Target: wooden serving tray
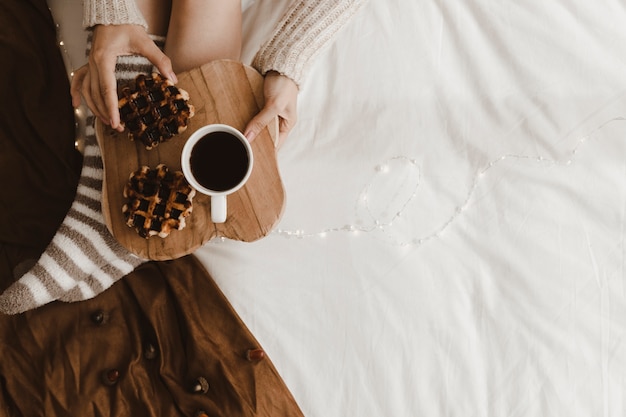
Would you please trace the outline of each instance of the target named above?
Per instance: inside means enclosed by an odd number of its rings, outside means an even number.
[[[225,223],[216,224],[211,221],[210,210],[210,197],[197,192],[193,200],[193,211],[186,221],[186,227],[182,230],[174,230],[165,238],[154,236],[147,239],[140,237],[134,229],[126,225],[122,210],[124,202],[123,189],[131,173],[144,165],[154,168],[162,162],[171,170],[181,170],[180,157],[183,146],[190,135],[201,126],[216,123],[228,124],[242,131],[250,119],[257,114],[263,105],[263,77],[254,69],[236,61],[221,60],[212,62],[178,75],[178,87],[188,91],[195,113],[184,132],[150,150],[146,150],[141,141],[131,141],[126,132],[119,133],[99,121],[96,122],[96,136],[101,150],[104,167],[104,176],[102,210],[107,227],[120,244],[139,257],[154,260],[170,260],[189,254],[211,239],[220,237],[249,242],[257,240],[267,235],[279,221],[284,208],[284,189],[279,173],[276,157],[277,121],[263,131],[253,142],[254,164],[252,173],[244,187],[227,197],[228,215]]]

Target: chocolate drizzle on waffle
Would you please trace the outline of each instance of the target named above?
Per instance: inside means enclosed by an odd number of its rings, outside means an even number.
[[[186,91],[177,87],[169,80],[156,73],[150,75],[140,74],[135,79],[134,86],[123,87],[120,92],[120,98],[118,104],[121,122],[128,131],[131,140],[140,140],[148,150],[184,131],[187,127],[189,118],[194,116],[194,108],[189,102],[189,96]]]
[[[172,230],[182,230],[185,226],[185,218],[189,216],[192,211],[192,200],[196,191],[188,184],[181,171],[171,172],[164,164],[160,164],[154,169],[144,166],[131,174],[122,194],[127,200],[122,209],[128,226],[134,228],[141,237],[148,238],[155,235],[163,238],[168,236]]]

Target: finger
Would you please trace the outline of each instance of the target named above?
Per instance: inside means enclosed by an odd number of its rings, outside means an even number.
[[[158,70],[161,74],[172,81],[172,82],[177,83],[178,81],[173,69],[171,61],[161,50],[153,41],[148,43],[141,43],[141,48],[138,52],[149,60]]]
[[[279,140],[277,146],[278,147],[280,147],[287,137],[292,129],[293,129],[294,123],[287,119],[281,118],[280,117],[279,124]]]
[[[250,121],[246,127],[244,131],[244,135],[251,143],[258,135],[271,121],[275,119],[278,114],[278,111],[272,107],[266,107],[252,119]]]
[[[92,104],[91,106],[94,113],[96,115],[102,120],[102,122],[108,125],[110,124],[110,120],[107,116],[107,112],[106,107],[103,100],[100,87],[99,74],[96,66],[92,64],[89,76],[89,82],[88,86]]]
[[[91,111],[95,117],[97,117],[102,120],[102,115],[98,111],[97,107],[95,105],[91,96],[90,80],[89,73],[87,73],[82,84],[81,91],[83,97],[88,107]]]
[[[87,66],[83,66],[75,71],[72,78],[71,82],[70,91],[72,99],[72,105],[76,108],[80,106],[82,101],[81,88],[88,70]]]
[[[101,115],[104,123],[111,125],[114,129],[121,130],[119,123],[119,116],[117,90],[117,85],[115,73],[115,67],[117,60],[117,54],[107,53],[94,53],[91,67],[91,79],[93,100]]]
[[[112,128],[120,131],[124,129],[120,125],[120,119],[118,105],[117,84],[113,65],[113,68],[103,68],[103,70],[100,74],[99,81],[99,88],[106,115]]]

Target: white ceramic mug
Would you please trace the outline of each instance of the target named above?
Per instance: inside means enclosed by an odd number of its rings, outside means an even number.
[[[222,223],[226,221],[227,215],[227,196],[239,190],[247,181],[252,171],[253,163],[253,153],[249,142],[240,131],[231,126],[223,124],[212,124],[201,127],[189,137],[182,150],[181,159],[182,170],[189,184],[199,192],[211,197],[211,220],[215,223]]]

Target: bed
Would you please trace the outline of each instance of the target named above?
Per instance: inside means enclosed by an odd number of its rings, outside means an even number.
[[[196,251],[191,259],[151,264],[120,284],[134,292],[157,281],[177,294],[187,291],[183,277],[174,291],[168,275],[206,270],[212,281],[206,285],[240,336],[264,349],[268,372],[252,376],[258,397],[273,405],[273,415],[338,416],[620,416],[626,414],[626,246],[626,28],[626,6],[617,0],[598,3],[576,0],[510,2],[485,0],[370,1],[366,4],[317,59],[301,88],[298,123],[277,155],[286,194],[286,207],[279,224],[266,238],[250,243],[215,238]],[[40,346],[47,359],[33,358],[36,365],[15,369],[3,348],[2,383],[5,400],[10,378],[19,378],[24,397],[36,403],[42,399],[61,416],[73,399],[50,396],[43,383],[34,389],[27,384],[50,375],[51,358],[68,358],[59,352],[80,352],[74,341],[45,336],[54,342],[47,351],[25,335],[24,327],[42,326],[43,318],[35,312],[5,320],[3,344],[9,334]],[[65,66],[75,69],[84,59],[85,33],[80,29],[79,0],[50,0]],[[248,63],[290,2],[286,0],[245,1],[243,61]],[[45,311],[58,314],[60,328],[72,328],[85,303],[52,303]],[[63,186],[70,189],[79,163],[69,148],[63,149],[68,166]],[[214,415],[257,415],[247,409],[216,409]],[[71,190],[55,206],[57,220],[71,200]],[[119,400],[101,395],[100,411]],[[18,414],[19,405],[14,398],[2,405]],[[191,412],[178,403],[164,414]],[[161,385],[158,398],[179,395]],[[128,314],[144,314],[148,307],[128,309]],[[112,288],[94,300],[113,297]],[[180,318],[195,323],[203,315]],[[166,278],[151,279],[155,269]],[[255,412],[271,414],[269,405]]]

